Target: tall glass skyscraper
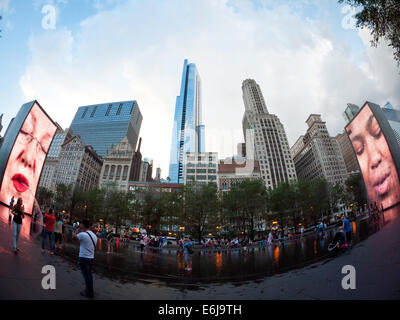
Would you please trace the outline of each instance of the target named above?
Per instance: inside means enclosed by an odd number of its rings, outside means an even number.
[[[205,148],[204,127],[202,124],[201,89],[201,79],[194,63],[189,64],[186,58],[184,61],[180,93],[176,101],[170,158],[169,177],[172,183],[184,183],[185,154],[188,152],[204,152]]]
[[[116,146],[126,135],[131,148],[135,150],[143,117],[138,106],[137,101],[127,101],[99,104],[79,107],[77,112],[70,126],[74,134],[80,136],[84,144],[92,146],[98,155],[104,158],[107,151],[111,151],[112,146]]]

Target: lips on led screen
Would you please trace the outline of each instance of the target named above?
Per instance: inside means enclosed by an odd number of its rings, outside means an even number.
[[[13,126],[9,133],[8,131],[0,151],[2,161],[7,158],[6,151],[8,154],[8,159],[4,171],[3,178],[0,171],[0,201],[8,205],[13,195],[16,201],[18,198],[22,198],[26,213],[32,213],[34,198],[44,161],[56,130],[56,126],[40,106],[36,100],[34,102],[23,105],[20,111],[12,124]],[[6,150],[7,145],[12,146],[11,151]],[[13,145],[11,139],[15,139]]]
[[[345,128],[354,150],[362,174],[366,189],[369,203],[377,205],[379,209],[400,211],[400,183],[399,179],[400,157],[399,147],[395,140],[393,131],[379,106],[369,102],[366,102],[363,107],[349,124]]]

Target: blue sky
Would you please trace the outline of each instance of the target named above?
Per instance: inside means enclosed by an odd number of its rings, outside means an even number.
[[[182,67],[184,58],[196,63],[203,82],[203,103],[206,131],[206,150],[220,152],[220,158],[234,154],[236,143],[241,142],[241,119],[244,109],[241,97],[241,82],[247,77],[254,78],[260,85],[270,112],[279,116],[287,131],[291,146],[306,129],[305,120],[310,113],[321,113],[332,136],[342,131],[344,124],[341,114],[348,101],[361,105],[366,99],[383,105],[389,99],[396,108],[400,105],[400,78],[389,47],[383,45],[377,48],[369,48],[369,32],[346,27],[346,13],[336,1],[291,0],[287,1],[259,0],[83,0],[0,0],[2,38],[0,40],[0,95],[5,128],[23,103],[37,99],[53,119],[68,128],[78,106],[87,104],[136,99],[144,117],[141,133],[144,157],[154,159],[155,165],[161,166],[163,178],[167,175],[174,106],[179,90]],[[41,11],[45,5],[52,5],[57,12],[55,29],[47,30],[42,27],[42,21],[45,16]]]

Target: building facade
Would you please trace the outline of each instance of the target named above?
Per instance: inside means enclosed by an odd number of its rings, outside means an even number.
[[[136,101],[125,101],[100,104],[79,107],[72,122],[70,127],[73,131],[75,135],[79,135],[81,137],[83,144],[92,146],[97,154],[104,158],[108,150],[111,151],[112,147],[116,145],[126,136],[132,149],[135,151],[143,118]]]
[[[54,137],[49,149],[45,162],[43,166],[42,171],[39,182],[38,186],[44,187],[49,190],[56,191],[56,182],[55,173],[60,159],[61,147],[64,143],[72,138],[73,134],[72,130],[68,129],[63,130],[56,122],[57,128]]]
[[[200,153],[186,153],[185,158],[186,167],[185,165],[184,183],[185,185],[189,182],[193,181],[197,184],[202,185],[210,183],[217,183],[217,173],[218,157],[218,153],[214,152],[204,152]]]
[[[334,138],[330,137],[325,122],[321,120],[321,115],[315,114],[311,114],[306,121],[308,128],[306,134],[300,137],[292,147],[291,150],[295,165],[298,178],[310,181],[318,178],[322,178],[332,185],[339,184],[343,185],[347,177],[347,171],[339,145],[338,141]]]
[[[128,141],[127,137],[125,137],[114,147],[112,147],[111,151],[107,152],[104,158],[100,176],[99,187],[101,188],[105,188],[110,185],[112,185],[117,189],[123,191],[127,191],[128,187],[129,176],[132,169],[132,161],[135,152]]]
[[[394,132],[394,134],[399,145],[400,145],[400,111],[393,108],[393,106],[389,103],[391,102],[387,102],[385,106],[381,108],[390,125]]]
[[[256,81],[249,79],[245,79],[242,85],[243,98],[245,109],[242,124],[245,143],[246,157],[248,161],[253,160],[257,161],[259,165],[261,176],[265,183],[265,187],[273,189],[279,184],[278,183],[297,179],[295,167],[291,155],[288,141],[284,127],[277,116],[269,113],[260,88]],[[243,148],[242,144],[239,148]]]
[[[344,121],[345,119],[346,124],[350,122],[358,112],[360,110],[359,106],[356,105],[351,103],[348,103],[346,108],[342,115],[343,115]]]
[[[339,145],[343,158],[346,168],[347,173],[350,175],[359,172],[359,168],[357,158],[352,146],[351,142],[346,132],[344,132],[340,134],[337,134],[335,138],[337,141]]]
[[[218,164],[217,178],[218,190],[221,194],[224,192],[228,192],[235,183],[239,183],[245,180],[257,180],[262,179],[259,165],[258,161],[251,161],[250,165],[254,168],[248,173],[242,172],[239,170],[249,166],[249,164],[245,161],[238,162],[234,160],[228,159],[230,160],[220,160]]]
[[[151,182],[152,180],[152,176],[153,162],[152,160],[150,161],[146,158],[145,157],[141,163],[140,172],[138,181],[147,182]]]
[[[74,136],[63,144],[59,156],[59,161],[54,172],[54,178],[55,186],[58,182],[67,185],[73,184],[72,185],[79,188],[83,191],[87,191],[97,186],[99,181],[102,165],[103,163],[101,158],[96,153],[91,146],[85,146],[79,137],[80,136]]]
[[[170,182],[179,183],[184,183],[185,163],[185,154],[188,152],[205,152],[205,128],[202,122],[201,80],[195,64],[193,63],[188,64],[188,60],[185,58],[183,68],[180,93],[176,100],[174,120],[172,136],[169,171]]]

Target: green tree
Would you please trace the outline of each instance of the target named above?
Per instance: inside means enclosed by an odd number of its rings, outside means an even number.
[[[97,221],[101,218],[103,218],[104,212],[105,200],[106,190],[104,189],[95,188],[85,192],[83,196],[84,200],[84,205],[86,205],[85,211],[86,210],[85,214],[93,221]]]
[[[340,184],[337,184],[333,186],[330,186],[329,191],[330,201],[330,205],[332,213],[338,210],[340,204],[344,204],[347,202],[347,198],[344,186]]]
[[[329,197],[328,184],[326,180],[321,178],[319,179],[315,179],[311,181],[311,200],[312,204],[311,213],[311,218],[315,223],[324,215],[328,212],[330,205]]]
[[[56,185],[56,189],[54,198],[55,208],[57,211],[66,210],[70,209],[71,207],[72,189],[72,185],[66,185],[62,183],[59,183]]]
[[[272,213],[271,217],[277,220],[283,233],[283,229],[287,224],[289,216],[293,213],[295,201],[296,194],[294,193],[296,192],[294,184],[287,182],[281,182],[273,189],[269,189],[268,200],[268,208]]]
[[[236,183],[234,183],[229,191],[224,193],[222,199],[222,218],[226,227],[230,235],[233,236],[239,232],[247,232],[250,238],[254,239],[258,223],[263,221],[265,213],[267,192],[264,183],[260,180],[252,180],[246,179]],[[229,228],[233,228],[233,230],[229,232]]]
[[[39,186],[36,192],[36,199],[38,202],[41,208],[43,209],[52,205],[52,201],[54,196],[54,192],[51,191],[44,187]]]
[[[187,183],[184,189],[184,212],[183,214],[185,230],[195,237],[200,242],[204,234],[209,230],[215,230],[216,224],[218,220],[219,205],[219,201],[217,193],[217,187],[215,183],[211,183],[204,185],[197,185],[194,183]]]
[[[182,217],[183,209],[183,196],[182,192],[162,192],[160,199],[160,207],[162,207],[162,212],[163,214],[161,218],[161,224],[166,230],[173,231],[174,226],[179,226],[183,221]]]
[[[339,0],[339,3],[346,3],[360,10],[355,16],[356,20],[356,27],[366,27],[371,30],[371,34],[374,38],[371,42],[372,46],[377,46],[381,38],[385,38],[394,51],[394,58],[397,62],[398,66],[400,66],[400,2],[397,0]]]
[[[349,196],[348,195],[347,201],[351,201],[352,202],[358,207],[363,207],[367,202],[366,192],[364,183],[362,177],[361,173],[356,174],[352,175],[345,181],[346,188],[346,191]]]

